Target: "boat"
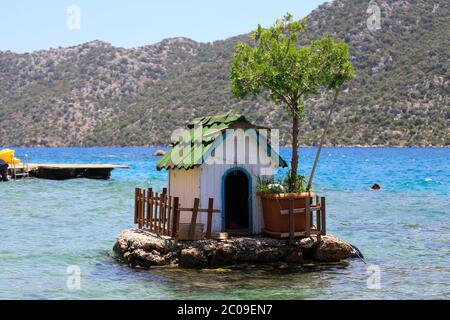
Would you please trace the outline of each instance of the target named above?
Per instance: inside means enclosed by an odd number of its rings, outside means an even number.
[[[20,164],[20,160],[14,157],[15,151],[11,149],[2,149],[4,150],[0,150],[0,159],[4,161],[8,164]]]

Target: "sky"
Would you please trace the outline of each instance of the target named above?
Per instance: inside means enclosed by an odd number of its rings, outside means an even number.
[[[0,50],[22,53],[45,49],[71,46],[94,40],[100,40],[108,42],[115,46],[130,48],[156,43],[166,38],[184,36],[200,42],[210,42],[249,32],[259,24],[267,27],[287,12],[291,12],[295,18],[301,18],[307,15],[320,4],[327,1],[321,0],[165,0],[125,0],[43,0],[37,1],[13,0],[0,0]]]

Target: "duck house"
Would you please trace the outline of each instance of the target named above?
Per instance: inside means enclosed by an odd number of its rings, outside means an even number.
[[[213,214],[212,227],[212,232],[227,232],[233,235],[246,235],[263,233],[264,223],[260,197],[256,196],[257,182],[262,178],[272,178],[277,167],[287,167],[287,163],[280,157],[273,145],[278,145],[278,136],[274,137],[270,129],[252,124],[243,115],[224,115],[199,117],[188,123],[187,128],[176,130],[172,136],[172,147],[160,160],[157,164],[157,170],[168,170],[168,195],[179,198],[181,206],[191,206],[195,199],[199,199],[201,208],[207,208],[209,199],[214,199],[214,207],[220,208],[220,214]],[[180,223],[191,223],[191,215],[180,213]],[[198,214],[197,223],[207,224],[207,214]]]

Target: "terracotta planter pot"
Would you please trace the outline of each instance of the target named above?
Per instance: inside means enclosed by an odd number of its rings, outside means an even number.
[[[264,232],[272,236],[279,237],[283,234],[289,233],[289,214],[282,214],[280,210],[289,210],[290,203],[290,199],[294,199],[294,209],[305,208],[306,200],[315,196],[314,192],[306,192],[302,193],[286,193],[282,194],[258,193],[262,201],[263,214],[265,227]],[[304,232],[306,229],[306,214],[295,214],[294,216],[295,232]],[[312,212],[311,214],[310,221],[312,221]]]

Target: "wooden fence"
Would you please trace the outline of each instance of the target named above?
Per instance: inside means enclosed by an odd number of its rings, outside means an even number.
[[[194,238],[198,214],[203,212],[207,212],[207,217],[206,238],[211,238],[212,234],[212,216],[214,212],[220,212],[220,210],[213,208],[213,200],[211,197],[208,202],[208,208],[204,209],[199,207],[200,200],[198,198],[194,199],[194,203],[192,208],[184,208],[180,206],[179,197],[172,197],[167,194],[167,190],[165,187],[162,193],[153,192],[152,188],[145,190],[136,187],[135,192],[135,202],[134,223],[137,224],[139,229],[145,229],[161,235],[169,236],[177,240],[179,235],[180,215],[181,212],[192,212],[188,236],[192,239]]]
[[[290,199],[290,206],[288,210],[281,210],[281,214],[289,214],[289,237],[292,241],[298,235],[308,237],[313,234],[319,237],[326,234],[326,204],[325,197],[316,196],[305,200],[305,208],[294,209],[294,199]],[[298,234],[295,230],[295,224],[294,215],[297,214],[305,214],[305,223],[306,229],[304,233]],[[312,213],[315,211],[315,215]],[[313,222],[315,217],[315,223]]]

